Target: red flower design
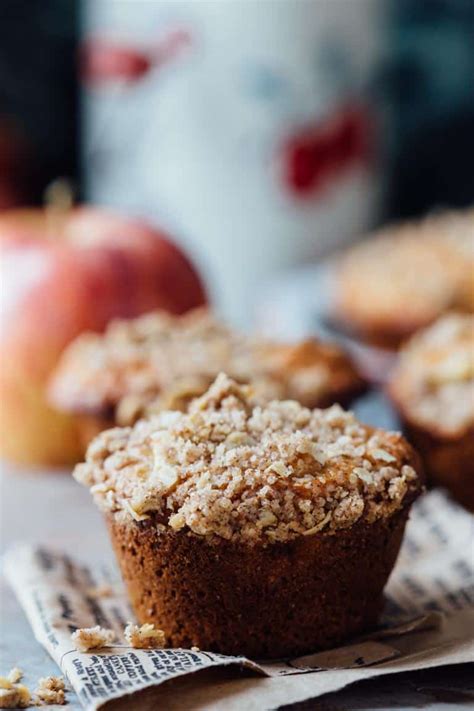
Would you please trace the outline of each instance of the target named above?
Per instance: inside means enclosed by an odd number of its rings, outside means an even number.
[[[370,122],[365,111],[357,107],[347,107],[334,114],[330,118],[302,130],[287,140],[283,150],[285,183],[292,193],[300,197],[314,195],[332,179],[355,164],[367,162],[370,155]]]
[[[170,60],[184,47],[190,44],[191,40],[190,34],[185,29],[176,29],[168,33],[158,42],[147,50],[141,49],[106,38],[89,38],[83,45],[80,52],[80,74],[85,82],[95,84],[102,84],[114,81],[133,83],[143,78],[151,69],[162,65]]]

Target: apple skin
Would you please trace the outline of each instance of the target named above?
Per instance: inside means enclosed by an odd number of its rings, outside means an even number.
[[[138,220],[125,218],[97,208],[79,207],[66,213],[29,209],[6,212],[0,215],[0,263],[2,282],[2,297],[0,301],[0,426],[1,430],[0,455],[19,464],[64,466],[75,462],[82,455],[82,449],[74,418],[53,410],[46,402],[46,383],[64,347],[84,330],[102,331],[112,317],[131,318],[159,307],[177,315],[206,302],[206,295],[197,273],[182,252],[160,233]]]

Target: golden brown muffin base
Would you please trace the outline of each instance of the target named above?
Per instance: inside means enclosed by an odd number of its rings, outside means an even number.
[[[363,321],[358,314],[351,311],[352,306],[349,297],[345,302],[341,301],[335,307],[332,315],[336,324],[352,338],[372,347],[395,351],[414,333],[421,328],[429,325],[435,317],[421,321],[414,322],[407,319],[377,321],[368,319]]]
[[[413,445],[421,457],[429,484],[445,487],[456,500],[467,509],[474,513],[474,428],[470,428],[466,433],[458,437],[448,437],[429,431],[411,422],[402,415],[403,428],[407,438]]]
[[[371,524],[360,522],[347,529],[299,537],[289,542],[250,547],[221,539],[209,540],[186,531],[158,530],[154,520],[128,523],[109,515],[107,519],[112,540],[132,606],[140,623],[150,622],[163,629],[170,646],[188,648],[192,646],[226,654],[241,654],[257,659],[295,656],[330,647],[375,625],[383,604],[383,589],[398,555],[409,508],[408,504],[391,517]]]
[[[312,409],[325,409],[330,407],[335,404],[339,404],[343,409],[348,409],[355,400],[365,394],[368,389],[367,382],[360,377],[357,380],[355,377],[352,387],[345,386],[338,388],[334,387],[332,392],[320,397],[315,400],[310,400],[304,403],[304,397],[298,400],[301,404]]]

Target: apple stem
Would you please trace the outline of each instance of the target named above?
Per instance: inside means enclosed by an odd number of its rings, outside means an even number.
[[[47,220],[47,229],[48,235],[51,239],[55,239],[60,232],[59,228],[63,217],[72,209],[74,202],[73,190],[70,182],[64,178],[58,178],[50,183],[46,188],[44,192],[44,201]]]

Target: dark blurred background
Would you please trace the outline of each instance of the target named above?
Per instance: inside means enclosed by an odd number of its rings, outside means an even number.
[[[80,3],[75,0],[3,0],[0,4],[0,209],[16,204],[41,202],[46,185],[57,176],[66,175],[79,182],[80,118],[76,62],[80,20]]]
[[[391,164],[391,187],[387,209],[389,216],[408,216],[422,214],[431,207],[440,205],[463,206],[472,203],[474,195],[474,1],[466,0],[396,0],[389,5],[392,18],[392,66],[388,68],[387,85],[393,110],[393,126],[395,142]]]

